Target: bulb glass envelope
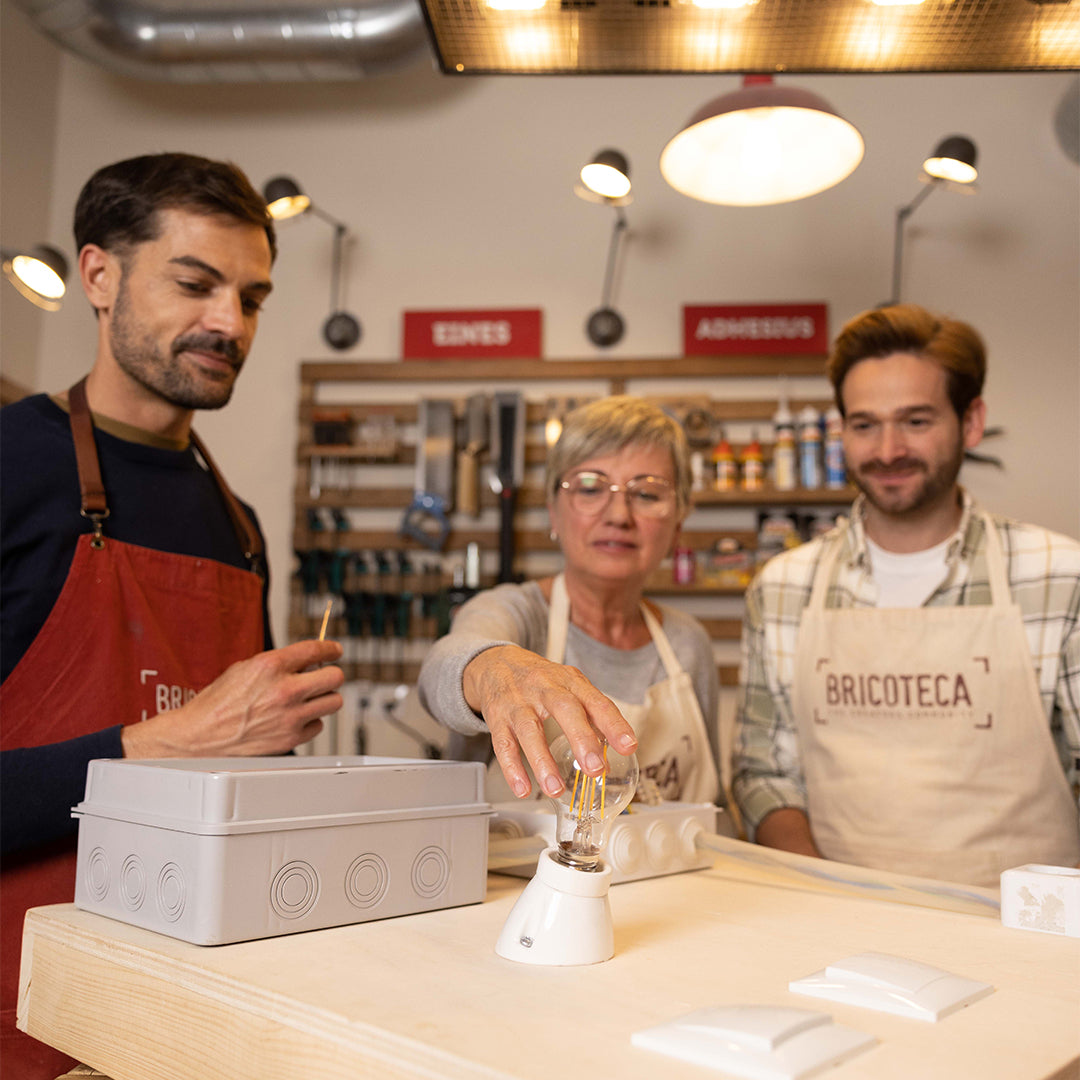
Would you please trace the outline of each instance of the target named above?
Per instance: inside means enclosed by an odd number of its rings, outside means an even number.
[[[565,736],[561,735],[552,743],[551,752],[565,785],[563,792],[554,800],[557,814],[556,841],[557,859],[565,865],[584,870],[594,870],[600,867],[600,854],[612,823],[632,799],[637,787],[639,771],[636,755],[623,756],[606,744],[603,749],[605,772],[597,778],[588,776],[576,760],[573,749]]]
[[[38,245],[29,252],[3,251],[3,272],[22,295],[43,310],[54,311],[59,310],[66,289],[67,261],[61,252],[49,245]]]
[[[830,188],[851,174],[863,158],[864,142],[858,130],[815,93],[768,83],[749,85],[707,103],[663,149],[659,166],[666,181],[682,194],[713,204],[742,206],[767,205],[798,200]]]

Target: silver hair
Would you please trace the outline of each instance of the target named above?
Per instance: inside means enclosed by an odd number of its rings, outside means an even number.
[[[547,455],[545,484],[549,499],[557,493],[559,484],[568,472],[593,457],[616,453],[630,446],[657,446],[670,452],[674,468],[674,483],[679,514],[683,516],[690,507],[691,485],[690,450],[685,433],[680,424],[656,405],[641,398],[629,395],[618,395],[600,399],[576,408],[565,417],[560,437]]]

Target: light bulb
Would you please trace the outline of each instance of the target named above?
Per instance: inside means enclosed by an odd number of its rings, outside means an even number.
[[[593,871],[601,869],[600,856],[611,824],[632,799],[637,787],[639,768],[635,755],[624,756],[605,743],[602,750],[606,771],[598,778],[589,777],[576,760],[573,749],[565,735],[560,735],[551,746],[551,752],[565,785],[562,793],[554,799],[557,817],[555,858],[562,864],[580,870]]]

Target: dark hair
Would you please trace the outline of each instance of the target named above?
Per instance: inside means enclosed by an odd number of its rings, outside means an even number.
[[[864,359],[884,358],[897,353],[907,353],[938,363],[945,371],[950,402],[958,417],[962,419],[971,403],[981,395],[986,373],[986,355],[983,340],[971,326],[958,320],[936,315],[915,304],[899,304],[864,312],[851,320],[840,330],[828,359],[827,373],[833,387],[837,406],[843,416],[845,410],[842,395],[843,382],[851,368]]]
[[[277,255],[273,221],[262,198],[238,166],[183,153],[165,153],[132,158],[100,168],[84,185],[75,207],[74,230],[77,251],[89,243],[122,254],[137,245],[159,237],[158,210],[179,208],[209,215],[222,215],[264,228],[269,242],[271,260]]]

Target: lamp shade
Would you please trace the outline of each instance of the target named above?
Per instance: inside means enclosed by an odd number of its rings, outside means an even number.
[[[67,260],[59,250],[49,245],[36,245],[30,252],[2,251],[3,272],[21,294],[43,310],[58,311],[65,293],[68,270]]]
[[[924,171],[932,177],[964,184],[975,182],[978,174],[976,168],[977,152],[975,144],[970,138],[960,135],[953,135],[944,139],[938,144],[933,153],[923,164]]]
[[[864,145],[860,132],[819,95],[800,89],[775,85],[769,77],[747,79],[742,88],[714,99],[701,108],[663,150],[660,160],[661,173],[671,186],[689,197],[716,204],[742,206],[765,205],[797,200],[830,188],[851,174],[863,158]]]
[[[590,191],[606,199],[620,199],[629,194],[631,188],[629,163],[625,155],[618,150],[606,149],[599,152],[592,161],[583,167],[580,172],[581,183]]]
[[[279,176],[271,179],[265,184],[263,192],[269,213],[276,220],[284,220],[305,212],[311,205],[311,199],[304,194],[297,183],[289,177]]]

